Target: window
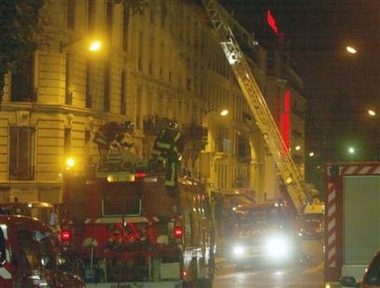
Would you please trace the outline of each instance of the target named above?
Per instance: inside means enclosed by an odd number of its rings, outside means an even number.
[[[138,43],[138,56],[137,63],[138,67],[137,67],[140,72],[143,70],[143,63],[144,45],[143,32],[139,32]]]
[[[68,0],[67,5],[67,28],[72,30],[74,29],[75,21],[75,1],[77,0]]]
[[[71,84],[72,78],[71,74],[72,60],[73,57],[72,54],[68,53],[67,55],[66,53],[66,66],[65,71],[66,69],[65,84],[65,104],[68,105],[72,105],[72,102],[73,92],[71,88]]]
[[[126,95],[127,83],[126,72],[123,70],[121,74],[121,86],[120,103],[120,114],[126,115]]]
[[[104,75],[104,110],[105,112],[109,112],[110,110],[110,85],[111,78],[110,80],[111,74],[110,76],[111,72],[110,64],[108,63],[105,68]]]
[[[21,250],[20,259],[21,263],[20,264],[23,272],[34,270],[41,270],[41,256],[39,252],[38,245],[31,231],[27,230],[18,230],[17,233],[17,240],[20,246],[20,252]]]
[[[95,12],[95,0],[89,0],[88,3],[88,31],[91,33],[95,31],[95,21],[96,17]]]
[[[34,180],[34,171],[35,135],[35,129],[31,127],[10,127],[10,139],[9,166],[9,176],[10,180]]]
[[[108,41],[111,42],[113,22],[114,4],[110,1],[107,2],[106,10],[106,27],[108,38],[109,38]]]
[[[92,80],[92,66],[93,66],[91,62],[89,61],[87,62],[86,79],[86,97],[85,102],[86,108],[92,108]]]
[[[128,10],[125,6],[124,8],[123,13],[123,32],[122,45],[123,51],[127,51],[128,43],[128,33],[129,15],[129,8]]]
[[[16,65],[16,69],[11,75],[11,101],[20,102],[29,102],[36,101],[36,94],[34,86],[34,77],[33,79],[34,71],[34,55],[31,55],[20,61]]]
[[[72,129],[70,128],[65,128],[64,131],[64,151],[65,155],[70,155],[71,151],[71,133]]]

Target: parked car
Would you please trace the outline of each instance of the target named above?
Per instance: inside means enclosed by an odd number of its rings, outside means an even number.
[[[70,267],[64,256],[60,242],[57,236],[49,226],[42,221],[32,217],[17,215],[0,215],[0,287],[8,288],[17,287],[62,287],[81,288],[86,286],[80,277],[73,273],[69,273],[67,268]]]
[[[364,274],[362,277],[361,281],[359,282],[354,278],[356,277],[348,276],[344,276],[340,279],[340,283],[344,286],[349,287],[372,288],[380,288],[380,251],[378,251],[375,255],[373,259],[371,261],[369,265],[365,270]]]

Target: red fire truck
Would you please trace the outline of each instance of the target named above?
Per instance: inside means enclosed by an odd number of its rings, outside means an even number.
[[[300,261],[306,256],[302,252],[299,247],[300,238],[294,226],[291,215],[291,209],[284,206],[282,202],[266,201],[267,202],[255,203],[235,208],[233,212],[233,227],[226,238],[228,241],[228,255],[231,261],[235,264],[237,269],[241,270],[247,265],[251,266],[256,264],[265,265],[277,265],[288,264]]]
[[[215,250],[213,226],[208,198],[204,185],[192,177],[183,175],[178,177],[176,194],[165,186],[166,171],[154,169],[150,166],[116,165],[114,159],[107,163],[111,159],[105,159],[96,171],[88,171],[81,173],[66,173],[64,180],[64,194],[62,222],[62,241],[71,260],[75,263],[77,270],[82,271],[87,287],[119,287],[117,285],[138,285],[135,287],[194,287],[211,287],[214,273],[214,256]]]

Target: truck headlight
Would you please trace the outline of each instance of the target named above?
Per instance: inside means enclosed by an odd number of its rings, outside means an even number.
[[[244,247],[242,246],[234,246],[232,250],[233,254],[233,255],[238,256],[242,255],[243,253],[244,255]]]
[[[289,239],[283,235],[273,235],[273,236],[266,239],[265,246],[265,250],[267,254],[271,257],[275,257],[282,258],[286,257],[290,254],[291,250],[291,245],[290,247]]]

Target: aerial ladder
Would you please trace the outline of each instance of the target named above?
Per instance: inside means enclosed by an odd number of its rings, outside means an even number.
[[[214,28],[218,33],[221,46],[240,86],[248,104],[260,129],[277,166],[278,171],[287,189],[287,192],[297,212],[302,213],[305,206],[309,200],[301,183],[301,177],[297,168],[293,160],[268,107],[264,97],[261,92],[253,75],[252,71],[243,54],[228,23],[229,15],[227,11],[215,0],[201,0],[208,14]]]

